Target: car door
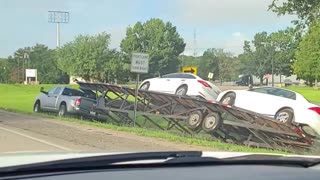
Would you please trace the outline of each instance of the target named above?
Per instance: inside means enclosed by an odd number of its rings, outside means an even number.
[[[173,75],[168,78],[165,78],[165,84],[163,86],[163,92],[173,94],[177,93],[176,92],[176,91],[181,84],[183,84],[183,83],[186,79],[181,76],[181,74],[177,74],[179,73],[175,74],[171,74]]]
[[[155,81],[153,80],[151,84],[157,84],[155,85],[151,85],[150,88],[151,86],[150,90],[153,90],[161,92],[166,93],[174,94],[177,87],[177,82],[179,82],[178,75],[176,73],[164,75],[160,78],[156,78],[158,79]],[[156,89],[154,88],[155,86],[156,88]],[[152,86],[154,87],[151,87]]]
[[[56,88],[53,88],[49,90],[47,94],[44,94],[43,98],[41,100],[41,104],[43,109],[51,110],[50,109],[49,105],[50,97],[54,95],[53,94]]]
[[[60,87],[57,87],[52,94],[48,94],[48,99],[47,97],[48,101],[48,108],[52,110],[56,110],[57,109],[56,104],[57,98],[58,100],[58,95],[60,94],[62,89],[64,88]]]

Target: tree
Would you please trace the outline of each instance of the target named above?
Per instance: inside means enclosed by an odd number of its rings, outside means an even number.
[[[28,67],[33,69],[37,69],[37,71],[38,81],[44,84],[69,83],[68,82],[69,80],[67,75],[60,70],[57,66],[56,61],[56,51],[48,48],[47,46],[40,44],[36,44],[35,46],[31,47],[29,54],[29,59],[26,60],[29,61],[27,64]]]
[[[284,15],[288,14],[293,15],[297,15],[300,20],[301,21],[295,21],[296,24],[298,24],[303,27],[303,26],[311,24],[311,23],[320,18],[320,1],[318,0],[273,0],[272,4],[268,8],[279,15]]]
[[[320,78],[320,26],[320,22],[314,22],[311,26],[307,34],[303,37],[301,43],[300,41],[299,47],[295,54],[296,59],[293,66],[294,72],[300,77],[308,81],[310,86],[312,86],[313,82],[318,79]]]
[[[211,49],[207,49],[203,54],[203,56],[199,62],[199,69],[202,69],[198,72],[200,77],[204,77],[206,78],[209,72],[213,72],[214,76],[213,80],[218,80],[221,82],[227,80],[235,79],[234,78],[235,75],[236,77],[237,71],[235,64],[237,59],[233,58],[231,54],[226,52],[222,49],[209,48]]]
[[[121,49],[125,54],[128,63],[132,52],[137,52],[148,53],[150,58],[149,63],[149,73],[144,77],[151,77],[160,74],[164,74],[174,72],[178,70],[179,63],[178,56],[184,51],[185,45],[184,41],[177,32],[176,27],[169,22],[166,23],[159,19],[150,19],[144,23],[138,22],[132,27],[128,27],[126,33],[126,37],[122,40],[120,45]]]
[[[86,81],[92,80],[96,80],[103,81],[104,77],[105,77],[104,66],[106,59],[103,59],[109,51],[108,47],[110,40],[110,35],[104,32],[99,34],[91,36],[89,35],[81,35],[76,37],[75,40],[65,44],[63,47],[58,50],[57,55],[57,61],[58,67],[69,75],[78,76],[82,77]]]
[[[244,54],[239,56],[240,61],[243,63],[242,67],[240,68],[242,72],[246,72],[248,74],[252,74],[260,78],[260,84],[262,84],[264,75],[271,73],[271,68],[272,48],[269,44],[269,38],[267,33],[265,32],[260,32],[255,35],[253,40],[251,42],[247,41],[244,42]]]
[[[9,73],[10,71],[8,61],[7,59],[0,58],[0,83],[8,83],[9,77]]]
[[[289,76],[292,74],[292,66],[294,58],[294,55],[300,41],[301,37],[301,35],[296,29],[292,28],[287,28],[287,29],[276,32],[270,34],[270,43],[272,44],[273,48],[275,51],[273,54],[272,58],[274,59],[275,73],[276,74],[284,75]]]

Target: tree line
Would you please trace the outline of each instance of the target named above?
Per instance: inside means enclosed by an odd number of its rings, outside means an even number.
[[[274,0],[268,9],[278,15],[295,14],[298,18],[291,27],[271,33],[261,32],[256,33],[253,39],[244,41],[243,52],[236,56],[231,53],[219,48],[209,48],[199,57],[181,55],[186,46],[184,40],[179,34],[176,27],[169,22],[165,22],[161,19],[153,18],[145,22],[138,22],[133,26],[127,28],[126,35],[120,45],[120,50],[109,48],[111,35],[104,31],[94,35],[79,35],[73,40],[56,49],[49,49],[46,45],[38,44],[31,47],[20,48],[11,56],[0,60],[0,83],[21,83],[24,79],[24,68],[34,68],[38,70],[38,80],[42,83],[68,83],[69,75],[78,76],[88,81],[111,82],[125,83],[134,78],[130,71],[130,57],[133,52],[139,52],[148,53],[150,58],[148,74],[144,74],[142,78],[156,77],[168,73],[180,71],[183,66],[196,66],[200,77],[206,79],[209,72],[214,74],[213,80],[221,81],[232,81],[238,78],[238,74],[253,74],[262,80],[264,75],[273,73],[288,76],[295,73],[299,78],[306,80],[311,85],[320,78],[320,24],[319,20],[320,12],[320,1],[288,0]]]

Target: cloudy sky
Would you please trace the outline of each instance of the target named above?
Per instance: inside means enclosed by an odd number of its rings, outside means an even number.
[[[125,35],[126,26],[133,25],[138,21],[145,21],[151,18],[160,18],[166,21],[170,21],[177,27],[178,31],[187,44],[184,54],[191,54],[195,46],[198,56],[207,48],[223,48],[235,54],[241,53],[244,40],[251,39],[256,32],[262,31],[273,32],[291,25],[292,17],[287,16],[281,17],[277,17],[274,13],[267,11],[268,6],[272,0],[89,0],[0,0],[0,20],[1,24],[0,33],[0,57],[6,57],[13,54],[16,49],[27,46],[32,46],[37,43],[45,44],[54,49],[56,43],[55,36],[56,32],[55,25],[48,23],[48,11],[53,10],[67,11],[70,12],[70,23],[61,25],[61,44],[70,41],[76,36],[80,34],[94,34],[100,32],[105,31],[111,34],[111,47],[118,48],[121,40]],[[194,47],[194,32],[196,32],[196,43]]]

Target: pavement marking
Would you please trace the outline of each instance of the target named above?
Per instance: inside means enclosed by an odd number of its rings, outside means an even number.
[[[72,151],[72,149],[65,147],[52,143],[49,142],[44,140],[40,139],[27,135],[23,133],[18,132],[13,130],[8,129],[0,126],[0,130],[2,130],[12,133],[22,136],[26,138],[28,138],[35,141],[51,146],[55,147],[62,150],[68,151]]]

